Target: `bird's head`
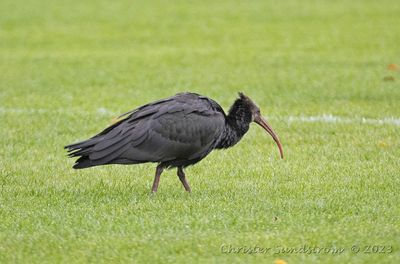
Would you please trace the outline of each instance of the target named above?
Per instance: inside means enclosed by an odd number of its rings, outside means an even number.
[[[250,113],[251,113],[251,121],[256,123],[259,125],[269,133],[272,137],[276,143],[279,149],[281,158],[283,159],[283,150],[279,138],[272,128],[261,114],[260,109],[249,97],[240,92],[239,95],[240,96],[239,100],[240,100],[243,107]]]

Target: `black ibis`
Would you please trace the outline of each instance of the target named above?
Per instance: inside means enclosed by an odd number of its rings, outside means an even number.
[[[210,98],[193,93],[180,93],[174,96],[147,104],[120,116],[118,121],[90,139],[80,142],[65,146],[69,153],[69,157],[79,157],[72,168],[79,169],[108,164],[136,164],[150,162],[158,163],[152,188],[152,192],[157,192],[161,173],[167,168],[177,168],[177,174],[186,191],[191,192],[190,187],[185,177],[184,168],[198,162],[204,158],[214,149],[222,149],[231,147],[238,143],[248,130],[251,122],[257,123],[270,134],[278,146],[281,158],[283,158],[283,150],[279,139],[271,127],[261,115],[259,107],[246,95],[239,93],[239,97],[234,102],[226,115],[221,106]]]

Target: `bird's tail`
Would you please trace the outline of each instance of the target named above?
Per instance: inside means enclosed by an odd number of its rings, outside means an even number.
[[[68,156],[71,157],[79,157],[73,167],[75,169],[81,169],[99,165],[89,159],[89,155],[92,151],[93,147],[101,140],[101,137],[96,137],[80,142],[68,145],[64,147],[68,152]]]
[[[68,157],[79,157],[73,167],[75,169],[81,169],[95,166],[105,164],[98,161],[89,160],[89,156],[93,151],[94,146],[100,142],[111,130],[121,124],[125,119],[121,119],[116,122],[102,131],[98,134],[91,138],[83,141],[71,144],[64,147],[68,152]]]
[[[82,169],[90,167],[96,166],[96,164],[93,164],[89,158],[88,156],[81,156],[76,162],[73,166],[74,169]]]

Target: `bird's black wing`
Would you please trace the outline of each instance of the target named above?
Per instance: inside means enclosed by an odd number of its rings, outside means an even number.
[[[203,157],[209,153],[218,141],[225,124],[224,113],[219,105],[210,99],[191,93],[184,93],[143,106],[124,115],[124,119],[111,126],[89,140],[67,146],[66,147],[70,152],[70,156],[80,156],[74,168],[82,168],[104,164],[117,163],[166,162],[176,160],[195,160]]]

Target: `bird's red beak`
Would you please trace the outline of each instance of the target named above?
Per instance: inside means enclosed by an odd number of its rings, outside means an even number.
[[[255,122],[266,130],[272,137],[276,143],[279,149],[281,158],[283,159],[283,151],[281,143],[278,137],[266,120],[261,116],[257,115],[254,120],[254,122]]]

